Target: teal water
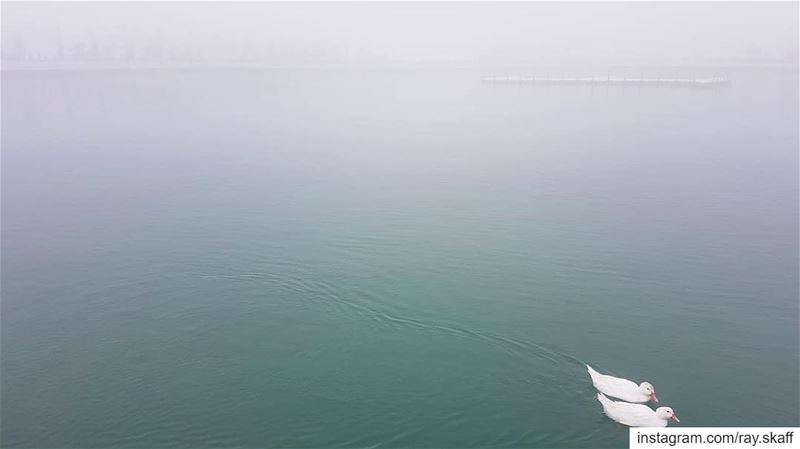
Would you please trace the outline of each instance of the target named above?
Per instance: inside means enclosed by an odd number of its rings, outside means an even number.
[[[798,426],[798,92],[796,71],[732,70],[729,89],[490,86],[472,72],[305,70],[2,72],[2,446],[7,447],[625,447],[628,430],[603,417],[582,364],[654,385],[663,404],[674,408],[685,426]]]

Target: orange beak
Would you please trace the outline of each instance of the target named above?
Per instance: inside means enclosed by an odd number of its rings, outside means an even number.
[[[650,400],[654,401],[654,402],[658,403],[659,401],[654,392],[650,394]]]
[[[673,416],[670,418],[676,422],[680,422],[680,420],[678,418],[674,413]]]

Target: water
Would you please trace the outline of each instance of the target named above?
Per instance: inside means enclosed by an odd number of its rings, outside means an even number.
[[[663,405],[673,406],[685,426],[798,426],[798,115],[796,71],[729,70],[733,85],[722,89],[494,86],[479,82],[486,72],[310,70],[186,70],[2,72],[2,445],[9,447],[616,447],[627,444],[628,430],[603,417],[583,365],[654,384]]]

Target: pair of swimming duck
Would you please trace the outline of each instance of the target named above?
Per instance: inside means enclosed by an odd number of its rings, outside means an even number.
[[[649,382],[643,382],[638,385],[632,381],[598,373],[591,367],[586,365],[594,387],[599,391],[597,398],[602,405],[605,413],[608,417],[617,422],[632,427],[666,427],[670,419],[680,423],[680,421],[670,407],[660,407],[654,410],[643,404],[651,400],[658,403],[654,388]],[[619,401],[610,400],[608,396],[623,400]]]

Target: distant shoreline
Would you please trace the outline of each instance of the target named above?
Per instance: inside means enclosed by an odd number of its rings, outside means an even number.
[[[633,73],[638,70],[710,70],[733,69],[768,70],[798,70],[800,66],[785,63],[767,64],[750,64],[742,63],[691,65],[614,65],[606,67],[568,66],[560,66],[529,64],[487,64],[483,65],[466,63],[456,64],[433,62],[392,63],[384,64],[350,64],[346,63],[328,64],[297,64],[195,63],[171,64],[155,63],[129,64],[109,63],[72,63],[68,64],[4,62],[0,66],[0,71],[6,72],[19,71],[82,71],[133,70],[232,70],[237,69],[260,70],[405,70],[426,69],[449,70],[480,70],[497,72],[519,70],[543,70],[590,73],[594,70],[599,73],[605,73],[610,70],[614,74]]]

